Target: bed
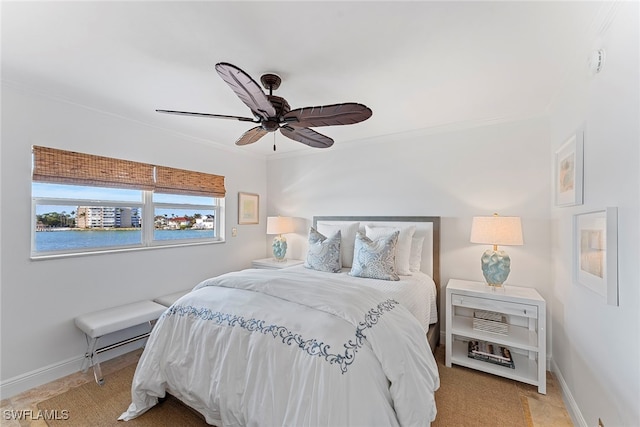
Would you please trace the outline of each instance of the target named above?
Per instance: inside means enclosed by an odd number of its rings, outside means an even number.
[[[277,270],[248,269],[206,279],[169,307],[156,324],[138,364],[132,383],[132,403],[119,419],[130,420],[149,410],[168,392],[201,414],[210,425],[225,426],[426,426],[436,418],[434,392],[439,386],[439,376],[432,350],[438,342],[439,238],[439,217],[324,217],[315,217],[309,232],[309,247],[304,265]]]

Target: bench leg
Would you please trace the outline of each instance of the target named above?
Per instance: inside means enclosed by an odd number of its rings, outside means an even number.
[[[102,374],[101,367],[99,362],[95,362],[93,366],[94,376],[96,383],[100,386],[104,385],[105,381]]]
[[[101,386],[104,385],[105,381],[102,374],[100,363],[96,358],[97,355],[102,352],[111,350],[118,347],[143,339],[148,338],[151,332],[147,332],[138,336],[115,343],[102,348],[97,348],[98,341],[100,337],[93,338],[85,334],[87,342],[87,351],[85,354],[85,360],[83,363],[83,372],[87,372],[90,367],[93,367],[93,370],[96,383]],[[153,319],[148,322],[151,330],[155,326],[157,319]]]
[[[85,354],[85,360],[83,363],[83,372],[87,372],[90,367],[93,367],[94,377],[97,384],[101,386],[104,384],[104,380],[101,369],[100,364],[95,358],[97,354],[97,347],[98,341],[100,337],[93,338],[86,336],[87,341],[88,345],[87,351]]]

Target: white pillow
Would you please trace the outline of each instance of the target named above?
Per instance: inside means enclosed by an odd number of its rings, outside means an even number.
[[[360,224],[359,222],[342,223],[324,222],[318,222],[316,228],[317,231],[326,236],[333,236],[337,231],[341,231],[341,251],[342,267],[351,267],[353,262],[355,238],[359,228]]]
[[[397,231],[399,232],[398,242],[396,252],[396,263],[397,273],[400,275],[411,275],[410,264],[410,259],[412,239],[416,229],[415,225],[403,227],[373,226],[366,225],[365,228],[366,236],[373,240],[390,235]]]
[[[398,236],[399,232],[397,231],[389,235],[373,240],[366,236],[362,232],[358,232],[355,239],[355,248],[353,264],[349,275],[356,277],[373,278],[373,279],[399,281],[399,277],[396,270],[395,256]]]
[[[409,262],[410,266],[410,272],[416,272],[420,271],[421,267],[421,260],[423,248],[424,241],[425,237],[423,236],[419,237],[415,236],[412,238],[410,258]]]

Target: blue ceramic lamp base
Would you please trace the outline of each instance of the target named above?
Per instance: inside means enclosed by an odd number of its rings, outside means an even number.
[[[505,251],[500,250],[500,251],[489,249],[482,254],[481,263],[483,274],[488,285],[499,287],[505,282],[510,272],[510,258]]]
[[[285,236],[280,235],[275,237],[272,244],[273,254],[275,259],[280,262],[284,262],[287,248],[287,242]]]

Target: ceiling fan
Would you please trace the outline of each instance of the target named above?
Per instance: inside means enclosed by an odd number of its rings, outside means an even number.
[[[215,65],[216,70],[220,76],[231,88],[245,105],[247,105],[253,114],[254,118],[225,115],[167,110],[158,109],[156,112],[181,115],[228,119],[258,123],[259,125],[247,131],[236,141],[236,145],[247,145],[255,142],[268,133],[279,129],[284,136],[312,147],[327,148],[333,145],[333,139],[309,128],[314,127],[354,124],[368,119],[373,114],[370,108],[358,103],[346,103],[300,108],[292,110],[285,99],[271,94],[280,86],[281,78],[274,74],[263,74],[260,80],[264,88],[269,90],[269,95],[265,94],[258,84],[249,75],[239,68],[229,63],[222,62]]]

